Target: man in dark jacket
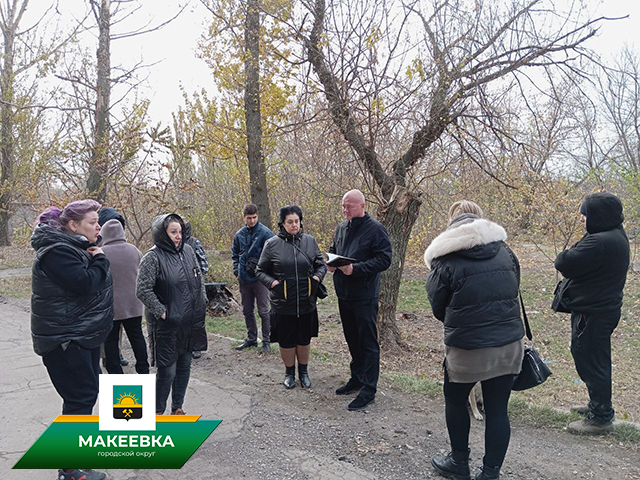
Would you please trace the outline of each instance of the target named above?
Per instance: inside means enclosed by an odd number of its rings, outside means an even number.
[[[244,208],[243,213],[244,227],[237,231],[234,237],[232,250],[233,272],[238,280],[247,332],[247,339],[235,349],[242,350],[248,347],[257,346],[257,323],[254,311],[256,303],[262,322],[262,346],[260,352],[265,353],[270,352],[269,290],[256,278],[256,268],[265,243],[270,238],[275,235],[271,230],[259,222],[257,206],[253,204],[247,204]]]
[[[392,248],[385,226],[365,213],[365,196],[358,190],[351,190],[344,195],[342,202],[343,213],[346,219],[337,227],[330,252],[345,257],[354,258],[355,262],[336,268],[328,265],[329,271],[334,272],[334,282],[344,334],[352,357],[350,365],[351,377],[347,383],[336,390],[336,394],[343,395],[358,391],[358,395],[348,406],[348,410],[361,410],[374,401],[379,374],[380,354],[377,328],[378,300],[380,288],[380,274],[391,265]]]
[[[623,294],[630,258],[629,242],[622,224],[624,219],[622,202],[614,195],[609,193],[594,193],[586,197],[580,209],[581,219],[588,231],[577,244],[557,255],[555,266],[565,278],[570,279],[564,299],[571,312],[571,350],[579,376],[587,386],[590,399],[588,406],[572,409],[585,415],[585,420],[569,423],[568,430],[573,434],[603,434],[613,431],[614,412],[611,400],[612,391],[611,360],[611,335],[620,320]]]

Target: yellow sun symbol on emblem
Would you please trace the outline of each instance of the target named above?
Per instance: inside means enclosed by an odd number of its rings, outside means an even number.
[[[123,393],[118,397],[116,405],[119,406],[139,406],[138,399],[135,394],[127,393]]]

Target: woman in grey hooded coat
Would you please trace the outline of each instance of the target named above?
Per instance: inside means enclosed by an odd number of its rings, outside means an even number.
[[[184,223],[178,214],[165,214],[155,218],[152,223],[154,246],[142,258],[138,275],[136,294],[145,306],[145,313],[150,332],[153,358],[157,366],[156,389],[156,414],[164,414],[169,393],[172,392],[171,414],[184,416],[183,403],[190,375],[192,351],[203,351],[207,349],[207,340],[204,322],[205,318],[206,298],[203,277],[193,249],[184,243],[182,235]]]

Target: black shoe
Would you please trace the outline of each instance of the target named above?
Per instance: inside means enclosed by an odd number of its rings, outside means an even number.
[[[305,372],[306,373],[299,373],[299,378],[300,384],[302,388],[309,388],[311,387],[311,383],[309,375]]]
[[[491,467],[483,466],[482,470],[475,475],[475,480],[499,480],[500,467]]]
[[[123,366],[128,366],[129,364],[129,362],[125,359],[124,358],[120,352],[120,365]]]
[[[442,476],[454,480],[471,480],[471,476],[469,466],[469,457],[470,449],[466,452],[451,451],[446,457],[437,456],[432,459],[432,465],[437,472]]]
[[[348,411],[356,411],[365,409],[369,405],[375,401],[375,397],[366,397],[359,395],[348,405]]]
[[[361,389],[362,385],[358,382],[352,378],[346,383],[346,384],[340,387],[335,391],[336,395],[347,395],[358,391]]]
[[[58,480],[107,480],[108,478],[107,474],[100,472],[88,469],[75,469],[70,472],[66,472],[63,470],[58,470]]]
[[[263,340],[259,353],[262,354],[267,354],[271,352],[270,343],[268,342],[264,342]]]
[[[192,358],[197,359],[201,358],[202,357],[202,353],[199,351],[193,351],[192,354]]]
[[[257,341],[255,340],[245,340],[243,343],[238,346],[235,347],[235,350],[241,351],[242,350],[249,347],[254,347],[258,345]]]
[[[287,389],[291,389],[295,387],[295,376],[292,374],[285,374],[285,379],[283,383],[285,388]]]

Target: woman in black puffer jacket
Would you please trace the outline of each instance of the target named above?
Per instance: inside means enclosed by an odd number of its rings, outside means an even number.
[[[520,270],[518,260],[504,242],[507,238],[505,230],[500,226],[482,218],[482,211],[477,204],[467,201],[453,203],[449,213],[449,227],[431,243],[424,255],[425,263],[431,271],[427,280],[427,291],[434,316],[444,323],[445,363],[444,389],[447,426],[453,451],[446,457],[434,457],[431,463],[439,473],[448,478],[470,480],[468,440],[470,425],[467,403],[470,391],[477,382],[481,382],[486,417],[485,452],[482,471],[475,476],[477,480],[497,479],[509,444],[510,428],[507,407],[514,376],[520,372],[524,348],[523,342],[524,330],[520,315],[518,297]]]
[[[302,211],[297,205],[281,207],[279,214],[279,233],[265,243],[256,271],[258,280],[269,288],[272,308],[271,318],[272,332],[277,325],[277,339],[272,336],[271,341],[280,343],[280,353],[286,368],[284,386],[288,389],[295,387],[295,362],[297,357],[300,383],[303,388],[309,388],[311,384],[308,374],[308,364],[311,337],[318,335],[318,320],[316,306],[318,288],[326,272],[325,262],[315,239],[302,231]]]
[[[56,207],[49,207],[38,218],[38,223],[31,237],[31,245],[36,251],[32,272],[31,327],[34,350],[42,358],[54,387],[63,400],[62,414],[67,415],[91,415],[98,396],[100,347],[111,330],[114,316],[112,282],[109,270],[110,264],[102,249],[96,246],[99,239],[98,211],[102,205],[92,199],[70,202],[62,211]],[[107,476],[102,472],[74,469],[60,469],[57,475],[59,479],[84,478],[91,480],[104,480]]]
[[[207,341],[205,323],[206,296],[202,274],[193,249],[184,243],[182,235],[184,223],[181,217],[175,213],[157,216],[152,223],[152,233],[155,246],[150,249],[141,260],[137,281],[136,294],[145,306],[145,315],[149,329],[152,356],[157,367],[156,388],[156,414],[164,414],[169,393],[172,393],[171,414],[176,415],[184,415],[183,404],[190,376],[192,351],[203,351],[207,349]]]

